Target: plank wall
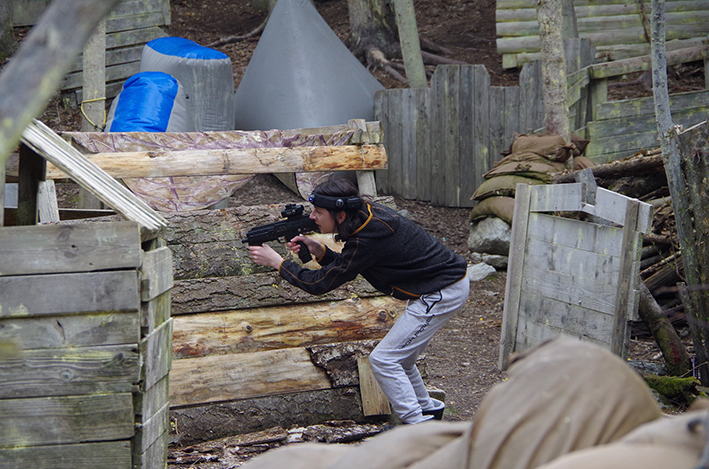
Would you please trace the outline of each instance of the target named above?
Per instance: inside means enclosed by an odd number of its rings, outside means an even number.
[[[589,39],[596,48],[596,57],[598,61],[616,60],[645,55],[650,53],[650,42],[649,38],[651,10],[650,2],[641,2],[622,0],[575,0],[574,5],[577,21],[579,37]],[[519,67],[525,63],[540,59],[540,43],[536,9],[537,2],[533,0],[497,0],[496,20],[497,28],[497,50],[503,57],[503,68]],[[667,49],[672,50],[701,45],[701,41],[709,32],[709,4],[702,0],[666,0],[665,5],[666,15]]]
[[[0,426],[4,429],[0,449],[0,468],[22,467],[43,468],[124,468],[161,467],[165,464],[168,432],[167,391],[172,323],[169,317],[169,302],[161,304],[160,297],[169,294],[172,280],[170,253],[167,248],[142,251],[138,224],[131,222],[7,227],[0,230]]]

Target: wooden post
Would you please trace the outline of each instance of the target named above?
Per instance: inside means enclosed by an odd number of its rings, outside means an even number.
[[[82,113],[82,132],[102,131],[105,124],[105,83],[106,79],[105,72],[106,50],[106,24],[104,18],[99,24],[83,50],[83,81],[81,109]],[[104,204],[84,188],[80,188],[78,207],[84,209],[102,209]]]
[[[356,171],[359,191],[361,195],[366,195],[372,197],[377,197],[376,185],[373,171]],[[361,130],[363,134],[363,143],[368,143],[368,137],[366,121],[363,119],[352,119],[347,122],[352,127]]]
[[[382,415],[388,415],[391,413],[389,401],[384,394],[372,373],[368,357],[358,357],[357,361],[362,402],[363,412],[363,416]]]
[[[19,153],[19,173],[18,194],[17,225],[35,225],[37,222],[37,198],[39,183],[45,179],[46,165],[46,160],[24,144],[21,143]]]

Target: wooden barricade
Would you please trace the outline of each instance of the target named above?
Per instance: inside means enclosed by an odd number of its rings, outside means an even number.
[[[8,227],[0,229],[0,407],[0,426],[4,429],[0,445],[0,467],[67,468],[152,468],[165,466],[169,429],[168,410],[169,350],[173,321],[170,317],[170,289],[172,285],[171,251],[152,242],[141,244],[139,224],[123,220],[113,223]]]
[[[596,343],[621,356],[627,355],[628,337],[627,321],[634,318],[638,308],[639,259],[643,233],[648,233],[652,213],[650,205],[601,188],[594,192],[584,193],[584,183],[535,186],[517,184],[516,192],[500,351],[500,369],[506,368],[510,354],[528,349],[553,336],[567,334]],[[583,213],[611,223],[602,224],[557,216],[553,212]]]

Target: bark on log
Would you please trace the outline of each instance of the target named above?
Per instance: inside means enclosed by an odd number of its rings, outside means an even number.
[[[598,165],[591,168],[595,177],[603,179],[614,179],[631,175],[636,176],[661,173],[664,171],[663,160],[659,150],[648,155],[635,157],[625,160],[615,161],[610,163]],[[575,172],[560,172],[551,175],[552,183],[570,183],[575,181]]]
[[[641,282],[640,287],[640,299],[638,311],[641,318],[648,326],[655,340],[663,355],[668,373],[673,376],[683,376],[691,370],[691,362],[688,354],[676,331],[661,308],[657,303],[646,285]]]

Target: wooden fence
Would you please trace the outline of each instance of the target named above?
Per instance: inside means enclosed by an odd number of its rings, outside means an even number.
[[[590,40],[596,50],[596,58],[600,61],[613,61],[650,54],[649,21],[651,13],[650,2],[621,0],[574,0],[574,6],[579,36]],[[531,0],[496,0],[496,15],[497,51],[503,56],[503,68],[514,68],[528,62],[540,59],[540,43],[536,10],[537,1]],[[667,40],[667,49],[671,50],[699,46],[709,32],[709,4],[703,0],[665,0]]]
[[[165,29],[171,22],[171,18],[169,0],[122,0],[106,18],[106,98],[117,97],[125,80],[134,74],[139,72],[140,62],[143,46],[148,42],[157,38],[167,36]],[[30,26],[35,24],[42,12],[50,2],[46,0],[13,0],[13,26]],[[79,55],[61,85],[64,96],[78,104],[82,101],[83,65],[83,57]]]
[[[438,66],[432,78],[430,88],[385,90],[377,92],[375,99],[375,117],[382,123],[389,164],[389,169],[377,172],[377,185],[381,193],[430,202],[434,205],[454,207],[472,207],[475,203],[469,199],[483,180],[483,176],[511,145],[515,133],[528,133],[543,130],[543,100],[541,92],[541,68],[538,61],[524,64],[520,76],[520,85],[512,87],[491,86],[488,72],[483,65],[454,65]],[[589,40],[567,40],[568,102],[570,110],[570,127],[576,135],[590,140],[585,155],[595,162],[601,163],[630,156],[637,152],[658,147],[652,97],[608,102],[608,80],[612,78],[651,68],[649,56],[591,65],[595,53]],[[709,104],[709,90],[672,95],[672,111],[675,122],[684,125],[692,125],[705,120]],[[704,46],[668,52],[668,64],[707,60],[709,49]]]

